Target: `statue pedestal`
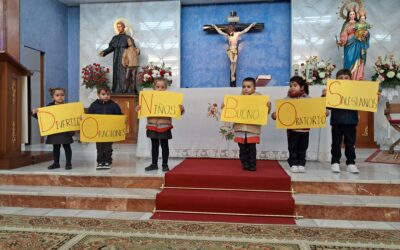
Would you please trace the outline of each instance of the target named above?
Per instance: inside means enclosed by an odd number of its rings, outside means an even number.
[[[370,112],[364,112],[360,111],[358,112],[359,118],[359,122],[357,128],[356,147],[359,148],[376,148],[378,147],[374,140],[374,113]]]
[[[112,94],[112,100],[114,100],[120,107],[123,114],[127,116],[127,131],[126,140],[119,143],[127,143],[136,144],[137,142],[138,120],[137,116],[138,117],[137,113],[135,109],[138,104],[138,97],[137,95],[127,94]]]

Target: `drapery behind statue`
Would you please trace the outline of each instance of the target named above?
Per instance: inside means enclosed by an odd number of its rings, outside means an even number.
[[[119,93],[136,92],[136,70],[133,70],[135,74],[131,74],[133,69],[125,68],[123,64],[123,56],[126,49],[130,46],[136,48],[133,38],[125,33],[125,25],[122,21],[118,21],[116,25],[119,34],[114,36],[110,42],[108,48],[100,52],[99,56],[103,57],[112,52],[114,52],[113,59],[113,68],[112,91],[114,93]],[[128,44],[129,39],[132,45]],[[127,69],[130,74],[126,74]],[[139,58],[136,58],[137,63]],[[130,80],[125,78],[130,77]],[[135,87],[131,86],[135,84]]]

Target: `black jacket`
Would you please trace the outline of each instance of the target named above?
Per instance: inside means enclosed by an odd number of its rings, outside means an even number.
[[[89,108],[87,113],[90,114],[103,114],[118,115],[122,115],[121,109],[120,109],[119,105],[112,100],[110,100],[107,102],[102,101],[98,99],[92,103]]]

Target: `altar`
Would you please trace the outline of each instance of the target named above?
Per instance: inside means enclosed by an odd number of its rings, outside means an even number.
[[[170,157],[191,157],[234,158],[238,157],[239,149],[236,143],[231,140],[224,139],[219,132],[222,122],[208,116],[208,105],[216,103],[219,109],[225,94],[239,95],[242,88],[204,88],[182,89],[173,90],[184,94],[184,101],[185,113],[180,120],[173,120],[173,139],[169,141],[170,151]],[[286,129],[276,129],[275,121],[269,117],[267,125],[262,127],[261,137],[261,141],[257,148],[257,159],[269,159],[286,160],[288,157]],[[329,117],[327,117],[327,127],[320,129],[311,129],[310,135],[309,147],[307,153],[307,159],[311,160],[330,161],[331,135],[329,121]],[[151,145],[150,141],[146,136],[146,119],[141,119],[139,124],[137,150],[136,155],[139,157],[151,157]],[[268,95],[272,104],[272,112],[275,112],[275,100],[282,99],[287,96],[288,86],[284,87],[257,87],[256,91],[264,95]],[[320,97],[322,92],[323,86],[311,86],[310,91],[310,97]]]

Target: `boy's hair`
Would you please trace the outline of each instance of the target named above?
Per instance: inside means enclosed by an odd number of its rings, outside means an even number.
[[[307,95],[309,94],[309,87],[306,81],[302,77],[298,76],[295,76],[290,79],[290,82],[295,82],[300,86],[304,87],[304,90]]]
[[[55,87],[53,88],[49,88],[48,90],[50,94],[51,97],[53,97],[53,96],[55,92],[55,91],[60,90],[64,92],[65,95],[65,89],[61,87]]]
[[[97,89],[97,92],[99,95],[102,90],[106,92],[107,93],[112,91],[110,90],[109,86],[105,85],[101,85],[103,86],[99,86]]]
[[[247,81],[252,82],[254,87],[256,87],[256,82],[255,78],[251,77],[245,77],[247,78],[243,79],[242,83],[243,85],[243,82]]]
[[[350,77],[351,78],[352,78],[352,74],[350,70],[348,69],[343,69],[339,70],[336,74],[336,78],[337,78],[342,75],[346,75]]]
[[[158,77],[154,79],[153,84],[153,88],[155,88],[156,84],[161,81],[164,82],[166,90],[168,86],[168,82],[167,79],[166,79],[163,77]]]

